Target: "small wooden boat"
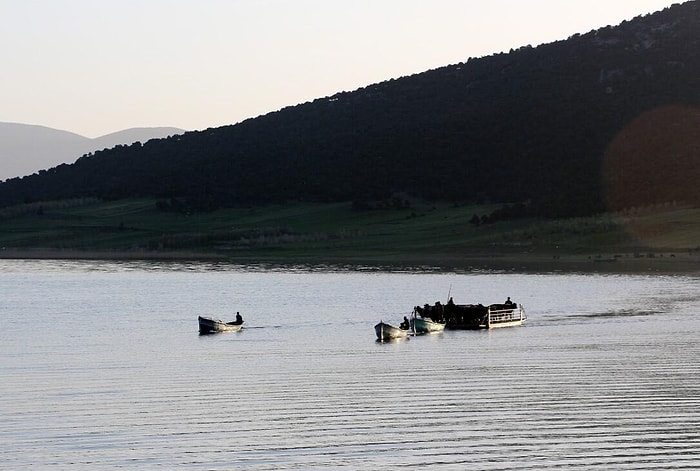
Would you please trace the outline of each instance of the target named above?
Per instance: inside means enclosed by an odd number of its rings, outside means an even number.
[[[408,330],[401,329],[392,325],[384,323],[380,321],[381,322],[375,325],[375,332],[379,341],[383,341],[394,340],[408,337]]]
[[[423,334],[440,332],[444,331],[446,324],[443,322],[438,322],[428,319],[414,316],[410,320],[410,330],[415,334]]]
[[[206,317],[198,316],[199,328],[199,333],[207,333],[226,332],[241,331],[244,322],[236,322],[236,321],[227,323],[220,320]]]

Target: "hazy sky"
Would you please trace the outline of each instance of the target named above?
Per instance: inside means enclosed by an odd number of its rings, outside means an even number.
[[[193,130],[230,124],[288,106],[390,79],[523,46],[551,42],[665,8],[679,1],[655,0],[218,0],[0,0],[0,121],[43,125],[93,137],[136,126],[172,126]]]

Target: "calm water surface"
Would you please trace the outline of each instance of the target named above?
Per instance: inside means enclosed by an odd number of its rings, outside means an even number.
[[[9,469],[325,469],[395,469],[399,467],[494,470],[577,469],[700,469],[700,345],[700,279],[686,276],[601,276],[597,275],[398,272],[248,268],[222,265],[35,261],[0,261],[0,396],[0,469]],[[458,303],[503,301],[507,295],[525,305],[529,318],[525,326],[487,331],[452,331],[385,344],[376,343],[373,326],[381,319],[395,324],[417,304],[444,302],[449,292]],[[237,310],[243,314],[247,326],[242,332],[200,336],[197,331],[198,314],[232,320]]]

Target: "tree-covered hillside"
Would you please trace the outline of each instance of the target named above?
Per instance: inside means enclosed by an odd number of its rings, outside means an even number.
[[[332,202],[353,200],[360,203],[388,198],[397,193],[428,199],[470,202],[532,202],[530,207],[540,215],[556,216],[589,214],[606,209],[673,201],[700,204],[700,4],[692,0],[657,13],[539,47],[526,46],[509,53],[480,58],[322,98],[229,126],[97,152],[65,165],[0,184],[0,205],[42,200],[92,196],[107,199],[130,197],[156,197],[164,200],[163,209],[173,205],[208,208],[290,201]]]

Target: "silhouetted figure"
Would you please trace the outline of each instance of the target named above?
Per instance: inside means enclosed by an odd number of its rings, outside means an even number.
[[[239,325],[243,323],[243,319],[239,312],[236,313],[236,317],[235,324],[238,325]]]
[[[435,304],[435,310],[436,314],[433,320],[437,321],[438,322],[442,322],[445,318],[445,306],[443,305],[438,301]]]
[[[404,330],[408,330],[410,325],[410,323],[407,317],[405,316],[404,315],[403,322],[399,325],[400,329]]]
[[[509,296],[505,302],[505,305],[513,305],[514,303],[512,302],[510,297]]]

